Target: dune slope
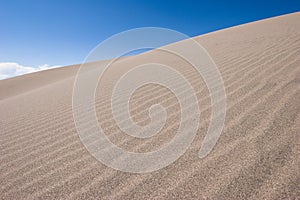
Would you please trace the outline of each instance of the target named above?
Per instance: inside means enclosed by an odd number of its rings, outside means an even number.
[[[196,89],[201,111],[201,123],[195,139],[187,152],[171,165],[158,171],[145,174],[133,174],[121,172],[107,167],[92,157],[82,144],[77,134],[72,113],[72,90],[78,66],[49,70],[0,81],[0,198],[5,199],[90,198],[113,199],[175,198],[182,199],[300,199],[300,136],[300,12],[242,25],[193,38],[206,48],[218,66],[224,81],[227,97],[227,114],[223,132],[217,144],[209,155],[203,159],[196,157],[208,127],[208,120],[210,116],[210,98],[204,82],[186,62],[158,50],[119,60],[107,72],[98,88],[96,98],[96,110],[100,125],[106,130],[111,141],[125,149],[137,152],[148,152],[161,147],[172,139],[179,123],[179,105],[174,95],[165,88],[157,85],[147,85],[137,90],[130,103],[134,120],[142,126],[150,122],[146,110],[155,103],[160,102],[166,107],[168,118],[166,124],[161,133],[151,139],[136,139],[121,132],[117,127],[112,115],[109,98],[113,86],[123,72],[141,63],[155,61],[170,65],[182,72]]]

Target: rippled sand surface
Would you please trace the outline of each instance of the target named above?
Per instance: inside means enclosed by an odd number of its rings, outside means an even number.
[[[158,50],[118,60],[107,72],[98,88],[96,98],[96,109],[99,122],[112,142],[129,151],[146,152],[161,148],[173,138],[180,123],[180,111],[178,102],[174,94],[167,89],[158,85],[149,84],[136,91],[130,103],[132,117],[137,124],[142,125],[149,123],[148,108],[159,101],[167,110],[168,118],[162,131],[151,139],[136,139],[121,132],[113,119],[109,100],[112,88],[120,76],[129,69],[141,63],[154,61],[167,64],[177,69],[188,79],[195,89],[201,110],[200,125],[196,137],[187,152],[171,165],[158,171],[145,174],[134,174],[121,172],[107,167],[92,157],[82,144],[77,134],[72,113],[72,91],[78,65],[39,72],[0,81],[0,198],[5,199],[86,199],[90,198],[107,199],[294,199],[300,198],[300,136],[300,13],[295,13],[243,25],[195,37],[194,39],[206,48],[217,65],[223,78],[227,97],[227,114],[223,132],[217,144],[209,155],[203,159],[198,159],[198,152],[206,132],[211,114],[209,93],[202,78],[185,61]],[[176,83],[171,77],[165,77]]]

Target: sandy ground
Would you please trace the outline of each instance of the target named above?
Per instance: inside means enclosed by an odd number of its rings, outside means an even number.
[[[145,174],[134,174],[121,172],[107,167],[92,157],[82,144],[77,134],[72,113],[72,90],[78,66],[72,66],[39,72],[0,81],[0,195],[1,199],[52,199],[56,198],[85,199],[91,198],[106,199],[300,199],[300,136],[300,13],[287,15],[243,25],[199,36],[194,38],[206,48],[216,63],[223,77],[227,96],[227,113],[224,130],[217,144],[209,155],[203,159],[198,158],[198,152],[208,127],[208,120],[210,116],[210,99],[204,81],[185,61],[158,50],[120,60],[114,63],[101,81],[96,97],[96,109],[99,122],[112,142],[125,149],[137,152],[145,152],[159,148],[171,140],[179,124],[179,105],[173,93],[158,85],[147,85],[137,90],[130,103],[132,117],[140,126],[149,123],[147,109],[155,103],[161,102],[168,112],[167,122],[161,133],[150,139],[137,139],[121,133],[113,119],[109,102],[112,87],[121,75],[129,69],[141,63],[154,61],[167,64],[181,71],[195,88],[201,110],[200,126],[195,139],[187,152],[171,165],[158,171]]]

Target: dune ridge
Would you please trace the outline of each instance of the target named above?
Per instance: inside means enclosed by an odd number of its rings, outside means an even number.
[[[45,199],[49,198],[78,199],[96,198],[103,199],[165,199],[300,199],[300,169],[300,143],[299,139],[300,125],[300,12],[233,27],[199,36],[193,38],[206,48],[216,63],[223,78],[227,97],[227,115],[222,135],[211,153],[204,159],[197,158],[198,152],[208,127],[211,114],[209,93],[203,80],[187,62],[161,51],[156,50],[119,60],[113,64],[101,81],[97,91],[95,105],[99,122],[112,142],[129,151],[146,152],[160,148],[172,139],[179,124],[180,108],[175,96],[165,88],[152,84],[144,86],[135,93],[130,104],[132,117],[138,125],[146,125],[150,120],[147,114],[149,107],[159,101],[167,110],[168,118],[162,132],[149,139],[137,139],[124,134],[117,126],[113,118],[110,103],[112,89],[118,79],[124,72],[141,63],[154,61],[170,65],[180,71],[190,82],[195,89],[201,111],[201,121],[196,137],[187,152],[171,165],[158,171],[145,174],[133,174],[121,172],[107,167],[93,158],[80,142],[74,123],[72,109],[72,91],[78,65],[44,71],[0,81],[0,152],[0,198],[5,199]],[[176,85],[176,78],[166,77],[169,82]],[[180,47],[181,41],[172,45]],[[191,94],[186,94],[186,100],[190,98]],[[185,94],[184,87],[181,92]],[[114,159],[125,159],[121,157]]]

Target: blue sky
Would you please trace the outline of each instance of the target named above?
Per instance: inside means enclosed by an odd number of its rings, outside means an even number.
[[[194,36],[244,23],[279,15],[295,12],[300,10],[300,0],[258,0],[245,1],[228,0],[200,1],[152,0],[118,0],[68,0],[0,0],[0,25],[1,29],[0,34],[0,63],[17,63],[21,65],[36,68],[43,66],[69,65],[70,64],[81,63],[90,51],[100,42],[112,35],[128,29],[148,26],[163,27],[173,29],[181,32],[189,36]]]

